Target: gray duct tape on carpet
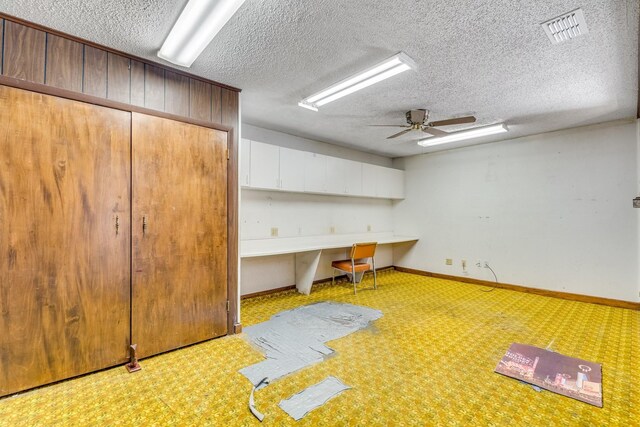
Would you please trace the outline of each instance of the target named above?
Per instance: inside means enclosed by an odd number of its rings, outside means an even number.
[[[343,391],[351,388],[343,383],[338,379],[330,375],[328,378],[306,389],[287,399],[283,400],[279,403],[280,408],[286,412],[297,421],[301,419],[312,410],[324,404],[329,400]]]
[[[355,305],[328,302],[322,302],[284,311],[272,316],[270,320],[245,328],[244,331],[251,342],[265,354],[266,360],[244,368],[239,371],[255,385],[265,377],[272,381],[315,363],[321,362],[327,356],[333,353],[332,349],[326,346],[326,342],[343,337],[366,327],[373,321],[383,316],[381,311],[370,308]],[[263,384],[258,389],[267,385]]]

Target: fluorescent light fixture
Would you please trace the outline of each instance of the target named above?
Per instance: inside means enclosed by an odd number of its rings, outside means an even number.
[[[189,0],[163,44],[157,56],[174,64],[186,67],[190,67],[195,60],[246,0]]]
[[[461,131],[438,137],[431,137],[418,141],[417,144],[424,147],[428,147],[452,142],[480,137],[499,133],[508,132],[508,127],[502,123],[501,124],[479,127]]]
[[[318,110],[319,109],[310,104],[305,104],[304,102],[300,102],[299,101],[298,106],[317,112]]]
[[[319,107],[347,95],[408,70],[417,68],[415,63],[409,56],[401,52],[381,62],[335,84],[302,100],[298,105],[302,107],[317,111]]]

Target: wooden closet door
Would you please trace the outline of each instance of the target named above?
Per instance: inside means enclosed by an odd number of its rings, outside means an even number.
[[[227,330],[227,185],[226,132],[156,117],[133,113],[132,124],[133,257],[132,262],[132,343],[136,343],[141,357],[147,356],[226,334]]]
[[[0,396],[125,362],[128,354],[130,314],[130,113],[11,88],[0,85]]]

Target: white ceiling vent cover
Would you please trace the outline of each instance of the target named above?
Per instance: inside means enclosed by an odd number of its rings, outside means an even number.
[[[552,19],[541,24],[545,32],[553,44],[557,44],[577,37],[588,33],[588,30],[582,9],[578,9]]]

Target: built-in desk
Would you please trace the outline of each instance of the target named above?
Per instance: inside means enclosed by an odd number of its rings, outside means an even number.
[[[301,237],[242,240],[240,244],[240,252],[241,258],[259,257],[295,253],[296,287],[299,292],[308,295],[311,289],[322,251],[328,249],[350,248],[355,242],[376,242],[380,245],[413,242],[417,241],[419,237],[394,235],[393,233],[366,233],[360,234],[325,235]]]

